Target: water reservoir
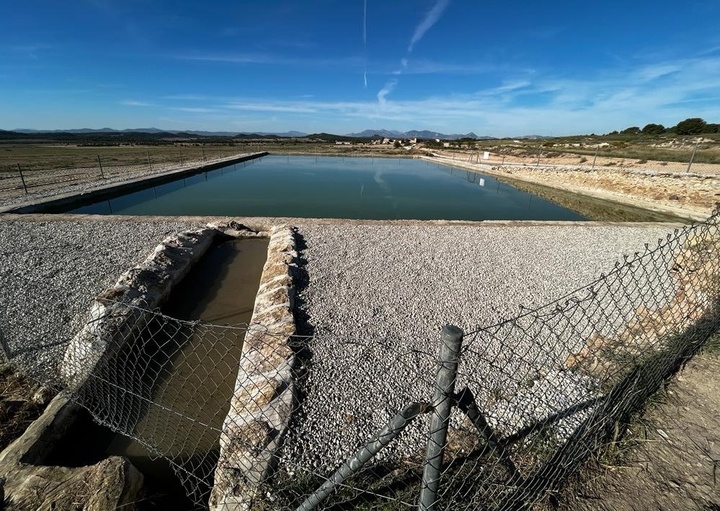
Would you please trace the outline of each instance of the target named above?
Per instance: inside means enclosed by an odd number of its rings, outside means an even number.
[[[571,210],[487,176],[419,159],[294,156],[266,156],[120,196],[73,207],[64,211],[87,214],[158,215],[201,215],[361,219],[474,220],[585,220],[583,216]]]

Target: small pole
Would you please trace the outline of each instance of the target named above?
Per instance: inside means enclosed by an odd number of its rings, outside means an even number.
[[[201,145],[202,159],[203,161],[207,161],[206,160],[204,149],[204,144]]]
[[[146,152],[147,157],[147,161],[150,173],[151,171],[152,173],[152,166],[150,158],[149,151]]]
[[[101,163],[101,159],[99,155],[97,155],[97,158],[101,175],[102,180],[103,179],[105,178],[102,165]]]
[[[22,183],[25,193],[26,194],[28,194],[27,186],[26,185],[22,171],[19,163],[17,163],[17,167],[19,172]]]
[[[593,163],[591,169],[591,171],[594,170],[596,163],[597,158],[599,151],[600,145],[598,144],[596,148],[596,151],[594,156]]]
[[[435,391],[433,399],[434,410],[430,423],[430,436],[428,440],[424,470],[419,503],[419,511],[430,511],[436,508],[439,484],[451,408],[453,404],[455,383],[464,331],[455,326],[447,325],[442,329],[441,336],[442,343],[440,349]]]
[[[698,149],[699,141],[697,141],[694,148],[687,168],[687,172],[689,173],[695,157],[697,149]]]

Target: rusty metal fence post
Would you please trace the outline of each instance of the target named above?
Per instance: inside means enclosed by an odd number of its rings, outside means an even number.
[[[17,166],[18,170],[22,183],[23,189],[24,187],[25,194],[28,194],[28,192],[26,184],[22,170],[19,163],[17,163]]]
[[[428,511],[435,509],[446,440],[451,410],[455,399],[454,390],[463,336],[463,331],[455,326],[447,325],[442,329],[441,336],[442,343],[440,349],[435,391],[432,404],[435,409],[431,418],[429,436],[419,503],[419,510]]]
[[[103,179],[105,179],[104,173],[100,156],[98,155],[97,154],[97,159],[100,171],[101,177]]]

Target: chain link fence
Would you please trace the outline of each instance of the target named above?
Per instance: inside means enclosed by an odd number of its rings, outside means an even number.
[[[232,327],[177,320],[163,314],[111,300],[84,324],[104,350],[89,372],[77,345],[47,333],[39,351],[4,341],[5,350],[17,364],[43,383],[72,392],[72,399],[88,410],[96,421],[139,442],[155,456],[167,459],[197,506],[218,508],[211,497],[215,474],[233,474],[243,491],[235,496],[238,509],[519,509],[537,502],[556,489],[591,456],[618,438],[630,417],[720,328],[720,215],[718,211],[705,221],[680,229],[622,261],[600,278],[558,300],[493,325],[467,328],[447,327],[434,343],[405,343],[393,338],[345,339],[326,333],[290,336],[291,357],[274,351],[275,339],[259,325]],[[279,387],[253,378],[235,381],[241,360],[270,375],[279,361],[292,360],[291,379]],[[286,430],[276,430],[269,426],[287,405],[292,409]],[[265,404],[266,417],[249,417],[250,404]],[[293,386],[292,402],[276,400],[279,392]],[[243,339],[252,334],[254,351],[242,350]],[[271,462],[257,467],[260,458]]]

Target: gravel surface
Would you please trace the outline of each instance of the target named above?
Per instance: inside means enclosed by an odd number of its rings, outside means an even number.
[[[490,223],[475,226],[399,225],[305,225],[299,230],[304,242],[308,283],[300,296],[300,306],[307,314],[315,337],[308,342],[311,353],[301,420],[297,421],[285,451],[291,463],[323,472],[333,469],[401,409],[412,401],[427,401],[431,398],[441,326],[453,323],[468,332],[518,314],[520,305],[530,307],[543,305],[593,281],[623,255],[643,251],[645,241],[653,244],[672,229],[666,225],[606,225],[585,223],[570,225],[494,225]],[[469,383],[493,426],[505,433],[562,409],[591,394],[593,383],[573,372],[563,371],[561,365],[569,351],[556,353],[527,339],[524,345],[481,345],[487,339],[479,337],[468,338],[457,389]],[[416,421],[399,440],[383,452],[383,457],[420,455],[425,448],[426,420]],[[582,419],[578,416],[565,422],[565,435]],[[520,388],[526,378],[532,379],[528,386]],[[454,415],[454,425],[458,425],[462,417]]]
[[[84,316],[92,299],[105,288],[113,284],[123,272],[143,261],[167,235],[196,227],[197,223],[179,221],[169,222],[116,221],[106,220],[51,221],[45,222],[0,220],[0,331],[13,353],[35,352],[37,341],[50,348],[67,341]]]
[[[302,387],[305,395],[284,451],[299,466],[328,472],[410,401],[430,400],[440,328],[453,323],[468,332],[518,313],[520,305],[539,306],[592,281],[624,254],[632,254],[671,231],[668,225],[537,224],[533,225],[483,223],[468,225],[352,223],[336,224],[301,220],[297,222],[307,281],[299,296],[299,307],[307,316],[312,339],[307,342],[312,355]],[[199,220],[155,221],[106,219],[57,221],[0,220],[0,331],[13,351],[36,350],[38,341],[48,348],[41,351],[53,357],[53,348],[79,321],[92,298],[132,266],[142,261],[167,235],[203,225]],[[468,338],[472,353],[464,355],[459,386],[469,381],[482,385],[474,390],[494,427],[507,430],[532,419],[522,414],[529,408],[537,418],[559,410],[588,393],[588,383],[576,374],[549,367],[538,368],[537,384],[520,393],[518,388],[507,385],[508,371],[528,371],[539,359],[522,346],[509,347],[519,362],[498,368],[488,356],[500,357],[506,346],[479,346],[483,338]],[[383,457],[418,455],[424,450],[425,423],[421,419],[383,453]],[[550,353],[541,360],[562,360],[567,353]]]

